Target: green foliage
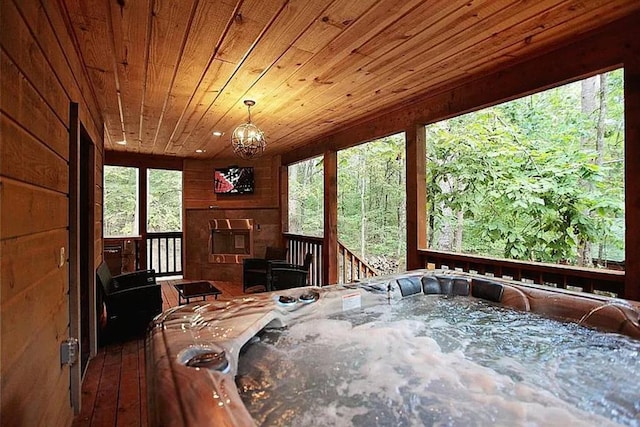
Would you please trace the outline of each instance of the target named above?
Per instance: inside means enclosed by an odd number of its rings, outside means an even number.
[[[463,252],[518,259],[551,262],[576,262],[579,242],[604,245],[610,259],[616,259],[623,247],[623,236],[619,227],[612,227],[623,218],[624,196],[623,173],[623,140],[621,71],[609,73],[604,158],[600,166],[596,160],[595,145],[585,145],[597,127],[596,118],[581,113],[579,82],[427,126],[427,171],[429,231],[430,247],[455,250],[449,237],[451,230],[462,227],[463,240],[457,246]],[[462,212],[462,225],[458,216]]]
[[[397,134],[338,152],[338,235],[342,243],[357,254],[366,258],[373,256],[381,256],[397,261],[402,269],[406,252],[405,213],[406,196],[405,185],[404,134]]]
[[[182,175],[181,171],[151,169],[148,172],[148,198],[147,221],[147,230],[150,232],[157,232],[180,231],[182,228]]]
[[[323,179],[323,157],[317,157],[312,159],[289,166],[288,170],[289,176],[288,186],[289,196],[289,232],[302,235],[322,237],[323,235],[324,190]]]
[[[104,237],[134,235],[138,234],[138,213],[137,204],[138,172],[136,168],[112,166],[105,166],[104,169]]]
[[[339,238],[348,248],[361,256],[384,256],[404,265],[405,247],[405,187],[404,136],[394,135],[385,138],[338,152],[338,230]],[[322,156],[289,166],[289,231],[293,233],[316,236],[323,236],[323,169]]]

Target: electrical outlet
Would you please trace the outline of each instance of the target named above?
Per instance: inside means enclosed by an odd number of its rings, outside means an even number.
[[[66,261],[65,252],[65,248],[63,247],[60,248],[59,269],[60,267],[61,269],[64,265]]]
[[[77,338],[70,337],[62,342],[60,348],[60,361],[61,365],[67,365],[71,366],[76,363],[79,350],[79,343]]]

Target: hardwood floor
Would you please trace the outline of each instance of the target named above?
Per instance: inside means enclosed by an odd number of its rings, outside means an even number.
[[[89,363],[82,387],[82,411],[74,419],[73,426],[146,426],[147,422],[144,341],[143,337],[109,345],[101,348],[98,353]],[[172,285],[182,280],[168,280],[162,282],[163,306],[164,310],[178,305],[178,293]],[[243,295],[241,283],[215,282],[215,286],[223,292],[217,299],[224,300]]]

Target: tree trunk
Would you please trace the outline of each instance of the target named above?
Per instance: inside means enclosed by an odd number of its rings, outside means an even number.
[[[599,76],[595,76],[585,79],[581,83],[581,111],[584,117],[593,120],[598,108],[597,97],[599,90]],[[591,242],[586,239],[585,236],[578,236],[578,252],[577,260],[578,266],[592,266],[591,246]],[[597,144],[597,128],[595,134],[589,130],[589,132],[584,131],[581,140],[581,146],[584,148],[590,148]],[[590,185],[585,185],[585,191],[591,191]]]
[[[591,119],[594,118],[598,106],[597,103],[597,99],[599,80],[598,76],[594,76],[581,81],[581,111],[583,115]],[[584,132],[581,141],[582,147],[588,147],[592,146],[595,135],[590,132]]]
[[[361,259],[364,260],[366,252],[366,234],[365,230],[366,218],[365,208],[366,182],[366,164],[365,157],[361,154],[360,171],[360,214],[361,218],[360,237],[361,254],[360,255]]]
[[[455,252],[462,253],[462,240],[463,234],[464,216],[464,212],[461,210],[456,213],[456,226],[454,238],[454,244]]]
[[[402,242],[406,240],[406,190],[405,195],[402,200],[397,209],[397,215],[398,219],[397,226],[398,231],[397,242],[397,256],[398,262],[396,266],[396,272],[403,271],[406,267],[405,252],[404,254]],[[405,181],[403,171],[405,170],[404,157],[399,157],[398,162],[399,160],[400,165],[398,173],[398,189],[401,189]]]
[[[599,107],[597,126],[596,137],[597,165],[601,167],[604,163],[605,143],[605,122],[607,110],[606,109],[607,74],[602,73],[600,76]],[[600,241],[598,244],[598,265],[603,265],[604,242]]]
[[[602,166],[604,161],[605,143],[605,135],[606,105],[607,75],[601,73],[599,83],[599,104],[596,137],[597,165]]]
[[[295,188],[298,184],[298,170],[299,166],[295,164],[288,167],[289,177],[289,184],[288,206],[289,210],[288,219],[288,231],[295,233],[300,233],[299,226],[300,226],[299,221],[300,216],[298,215],[299,203],[296,193],[295,195]]]
[[[438,236],[436,249],[450,251],[453,249],[454,231],[452,224],[454,216],[452,209],[448,207],[442,202],[440,209],[442,213],[443,223]],[[450,182],[445,180],[440,183],[441,193],[445,195],[451,193],[453,187]]]

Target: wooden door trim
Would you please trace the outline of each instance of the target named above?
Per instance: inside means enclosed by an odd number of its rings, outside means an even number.
[[[80,226],[79,222],[80,204],[79,160],[80,156],[80,132],[79,105],[73,101],[70,105],[69,120],[69,255],[69,271],[68,275],[69,289],[69,337],[80,338],[80,259],[79,255],[80,245]],[[70,366],[70,384],[71,402],[75,414],[80,413],[81,403],[81,368],[80,357],[78,357],[76,363]]]

